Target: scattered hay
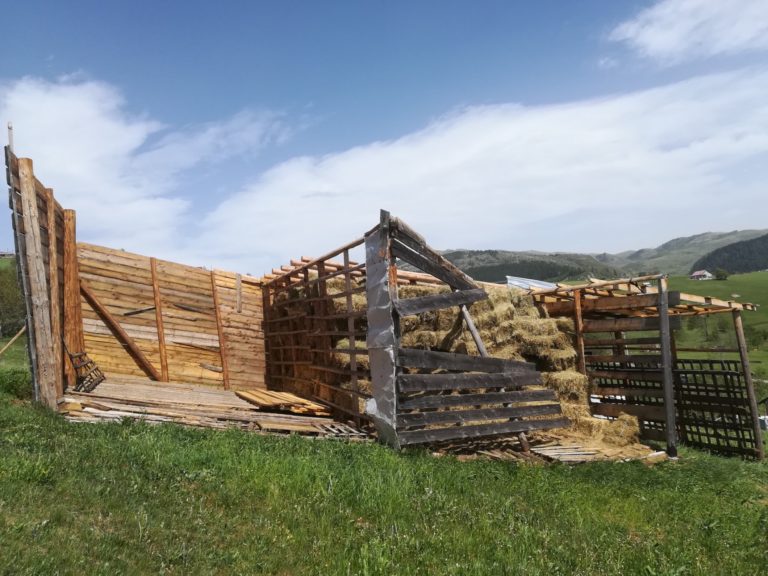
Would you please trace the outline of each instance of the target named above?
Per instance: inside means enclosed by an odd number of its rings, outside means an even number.
[[[555,390],[561,400],[568,402],[573,402],[586,403],[588,399],[589,385],[588,378],[584,375],[574,370],[567,370],[556,372],[546,372],[542,373],[542,382],[545,387]]]

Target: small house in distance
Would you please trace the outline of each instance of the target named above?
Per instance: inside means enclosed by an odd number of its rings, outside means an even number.
[[[689,277],[692,280],[711,280],[715,278],[713,274],[706,270],[699,270],[692,273]]]

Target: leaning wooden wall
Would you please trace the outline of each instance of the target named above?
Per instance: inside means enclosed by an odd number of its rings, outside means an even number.
[[[233,389],[265,388],[265,359],[262,326],[262,297],[260,285],[255,278],[228,272],[211,271],[90,244],[78,243],[78,260],[81,283],[84,287],[84,296],[81,300],[86,351],[106,373],[141,376],[167,381],[186,382]],[[138,355],[115,329],[116,322],[138,350]]]
[[[53,190],[46,187],[35,177],[31,160],[17,158],[7,146],[5,152],[7,182],[9,187],[9,201],[16,253],[16,259],[19,281],[24,293],[27,312],[27,332],[30,344],[28,348],[36,398],[53,407],[63,389],[65,364],[62,349],[62,339],[64,335],[64,263],[65,212],[54,197]]]

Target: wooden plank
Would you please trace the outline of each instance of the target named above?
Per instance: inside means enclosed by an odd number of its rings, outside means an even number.
[[[459,439],[467,439],[494,436],[506,435],[535,430],[549,429],[566,427],[571,423],[565,417],[556,419],[536,420],[527,421],[521,420],[510,422],[469,426],[465,426],[437,429],[401,432],[399,436],[402,445],[409,445],[422,443],[437,442]]]
[[[587,375],[592,378],[615,379],[642,382],[663,382],[663,376],[660,369],[650,370],[643,369],[635,370],[625,369],[609,370],[604,369],[598,370],[588,370]]]
[[[451,407],[458,406],[527,402],[552,401],[557,399],[554,391],[549,389],[541,390],[523,390],[504,392],[495,392],[452,395],[432,395],[402,400],[399,403],[399,409],[404,410]]]
[[[620,296],[599,296],[595,298],[582,298],[580,303],[582,313],[615,313],[628,312],[650,308],[656,308],[658,304],[658,295],[654,294],[639,294]],[[543,302],[551,316],[566,315],[570,316],[576,314],[577,301],[577,294],[581,294],[582,290],[573,290],[573,301]],[[673,308],[681,303],[680,292],[673,291],[668,293],[670,298],[669,305]]]
[[[214,310],[219,340],[219,351],[221,360],[224,388],[229,389],[230,383],[229,378],[228,361],[226,347],[226,341],[221,317],[221,313],[216,280],[215,271],[210,271],[210,279],[214,305]]]
[[[658,388],[645,388],[617,387],[600,386],[592,388],[592,394],[599,396],[627,396],[646,397],[663,398],[663,390]]]
[[[460,310],[464,321],[471,335],[481,357],[488,357],[489,355],[481,336],[469,312],[467,305],[461,305]]]
[[[585,358],[587,363],[605,362],[624,363],[657,363],[661,364],[662,360],[662,355],[658,354],[636,354],[634,355],[587,355]]]
[[[646,337],[642,338],[624,338],[602,339],[597,339],[591,338],[585,340],[585,346],[589,348],[592,347],[610,347],[623,345],[627,346],[640,345],[660,345],[660,339],[657,337]]]
[[[583,374],[586,374],[585,346],[584,343],[584,325],[582,313],[582,291],[576,290],[574,293],[573,309],[574,313],[575,339],[577,356],[577,370]]]
[[[426,241],[403,221],[393,217],[390,221],[390,227],[393,240],[393,254],[396,246],[398,251],[405,247],[405,257],[395,254],[398,257],[444,281],[455,289],[473,289],[478,287],[474,280],[445,258],[427,245]],[[427,268],[407,259],[414,254],[420,256],[420,260]]]
[[[741,313],[739,310],[733,310],[733,318],[737,341],[747,393],[751,416],[757,459],[762,460],[765,456],[763,442],[763,433],[760,427],[759,414],[749,361],[747,344],[744,334]]]
[[[393,255],[429,274],[441,280],[453,288],[461,290],[465,290],[477,288],[476,284],[465,280],[454,272],[443,265],[448,261],[441,257],[430,257],[421,252],[417,252],[398,240],[392,238],[391,243],[391,250]]]
[[[481,374],[469,373],[435,374],[401,374],[398,378],[398,390],[403,393],[426,392],[472,389],[485,389],[504,388],[515,389],[523,386],[541,384],[541,375],[537,371],[531,370],[515,374],[501,373]]]
[[[153,256],[150,260],[150,264],[154,302],[154,306],[158,344],[158,348],[161,366],[161,381],[165,382],[169,382],[169,374],[163,317],[162,299],[158,281],[157,264],[156,260]]]
[[[125,346],[136,363],[148,376],[154,380],[159,381],[161,376],[139,348],[133,339],[127,334],[125,330],[118,321],[98,299],[85,283],[81,279],[80,286],[81,292],[89,304],[99,315],[106,325],[110,328],[121,343]]]
[[[468,371],[491,373],[517,373],[526,371],[535,370],[535,366],[531,363],[508,360],[490,357],[481,357],[445,352],[421,350],[406,348],[400,348],[397,352],[397,364],[403,367],[420,368],[436,370],[438,369]]]
[[[562,409],[559,404],[549,404],[545,405],[539,405],[516,407],[490,408],[467,410],[457,410],[433,412],[421,412],[397,415],[397,423],[399,427],[406,427],[440,424],[460,424],[466,422],[496,420],[560,414]]]
[[[41,401],[54,410],[57,405],[57,366],[53,351],[53,336],[51,330],[51,309],[48,288],[48,272],[44,265],[35,181],[31,159],[18,159],[21,194],[21,204],[23,208],[23,218],[25,229],[25,251],[32,308],[32,314],[37,364],[36,376]]]
[[[51,331],[52,335],[52,352],[55,368],[56,393],[58,398],[64,393],[64,362],[62,346],[63,336],[61,322],[61,306],[58,267],[58,239],[56,221],[56,206],[53,191],[47,187],[46,191],[47,217],[47,226],[49,238],[48,253],[48,261],[49,267],[48,272],[50,303]]]
[[[648,331],[659,330],[660,325],[658,317],[634,317],[630,318],[621,318],[594,320],[588,319],[584,321],[584,333],[607,332],[613,332],[620,331],[624,332],[639,331]],[[679,329],[682,324],[679,316],[674,316],[669,318],[669,324],[671,329]]]
[[[399,299],[395,304],[395,308],[401,317],[415,315],[434,310],[466,305],[482,300],[488,297],[487,293],[481,288],[465,290],[437,294],[414,298],[404,299]]]
[[[669,308],[669,296],[666,276],[658,280],[658,299],[659,327],[661,343],[662,366],[665,414],[665,428],[667,448],[667,454],[673,458],[677,456],[677,432],[675,399],[671,334],[672,329],[670,325]]]

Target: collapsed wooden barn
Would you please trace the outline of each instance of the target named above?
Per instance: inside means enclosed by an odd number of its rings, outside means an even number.
[[[18,158],[6,147],[6,162],[19,275],[28,309],[30,363],[37,398],[78,422],[137,417],[152,421],[360,439],[374,433],[393,446],[462,442],[567,427],[557,395],[543,385],[538,367],[526,359],[490,357],[474,324],[470,306],[487,298],[487,289],[456,269],[403,222],[383,211],[380,222],[362,237],[319,258],[301,258],[262,277],[193,267],[76,241],[75,211],[62,209],[50,191],[34,175],[31,160]],[[428,345],[406,346],[400,338],[404,324],[447,306],[458,310],[460,325],[471,333],[476,354],[451,352]],[[762,457],[759,435],[743,433],[734,442],[727,440],[719,448],[739,445],[742,454]],[[567,293],[534,295],[542,307],[568,304]],[[681,400],[664,393],[651,395],[667,416]],[[584,299],[613,297],[615,290],[590,287]],[[717,402],[718,392],[707,409],[734,410],[733,403]],[[639,359],[616,358],[605,362],[634,368]],[[750,399],[751,381],[744,375],[738,389]],[[667,437],[669,451],[675,451],[677,423]],[[418,297],[402,297],[415,286],[425,289]],[[626,395],[615,394],[605,398],[619,405]],[[352,260],[355,249],[364,251],[364,262]],[[753,409],[749,401],[738,405],[739,414]],[[621,403],[631,414],[637,401]],[[584,330],[577,317],[576,342]],[[670,365],[661,346],[661,364]],[[403,262],[422,272],[403,270]],[[617,414],[598,407],[607,418]],[[664,311],[663,297],[655,307]],[[744,418],[756,418],[756,408]],[[670,315],[657,313],[661,322]]]

